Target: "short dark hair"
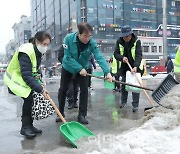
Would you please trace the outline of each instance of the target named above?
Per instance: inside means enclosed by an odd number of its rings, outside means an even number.
[[[50,34],[45,31],[40,31],[36,33],[34,37],[34,41],[37,39],[38,41],[42,43],[45,39],[49,39],[51,43],[51,41],[52,39]],[[35,43],[36,42],[34,42],[34,43]]]
[[[79,34],[81,34],[85,32],[86,33],[94,31],[93,30],[92,26],[90,24],[86,23],[80,23],[77,25]]]

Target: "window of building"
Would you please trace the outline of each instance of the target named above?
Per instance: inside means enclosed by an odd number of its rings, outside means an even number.
[[[113,18],[106,18],[105,21],[106,24],[113,24]]]
[[[88,13],[90,14],[94,14],[94,8],[88,8]]]
[[[172,20],[170,21],[171,23],[175,22],[176,24],[177,20],[177,17],[176,16],[172,16],[168,19]]]
[[[142,46],[142,51],[147,53],[148,51],[149,53],[149,46]]]
[[[159,53],[162,53],[162,46],[159,46]]]
[[[143,13],[139,15],[141,16],[139,17],[141,21],[156,21],[156,15],[154,14],[147,13]]]
[[[113,10],[106,10],[106,17],[109,18],[113,18]]]
[[[171,4],[171,6],[175,7],[175,1],[172,1]]]
[[[156,53],[157,53],[157,46],[152,46],[151,48],[151,52]]]
[[[87,22],[91,24],[92,25],[96,24],[97,22],[97,18],[88,16],[87,18]]]
[[[87,6],[90,7],[96,7],[96,5],[97,5],[95,0],[89,0],[91,1],[87,1]]]
[[[134,20],[139,20],[140,18],[140,14],[135,12],[132,12],[131,15],[131,19]]]

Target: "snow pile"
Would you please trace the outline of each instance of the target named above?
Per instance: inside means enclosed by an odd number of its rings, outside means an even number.
[[[98,150],[92,152],[91,154],[110,154],[108,153],[115,154],[155,154],[159,153],[160,154],[180,154],[180,90],[179,92],[180,85],[174,87],[172,91],[168,94],[161,100],[161,104],[165,106],[173,108],[172,110],[161,107],[155,108],[146,112],[144,117],[139,121],[142,122],[142,126],[136,129],[125,132],[123,134],[115,136],[114,139],[110,139],[105,140],[96,139],[95,141],[91,140],[92,144],[96,145],[98,146]],[[109,140],[109,142],[105,147],[103,141]],[[89,154],[91,153],[86,153]]]

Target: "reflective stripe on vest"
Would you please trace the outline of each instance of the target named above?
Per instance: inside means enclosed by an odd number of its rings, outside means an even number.
[[[176,73],[180,73],[180,47],[179,47],[175,57],[174,68],[174,72]]]
[[[133,47],[131,49],[131,54],[134,61],[135,61],[135,56],[136,44],[138,40],[138,38],[134,43]],[[124,47],[120,44],[119,43],[120,55],[123,55],[124,53]],[[140,70],[143,70],[143,63],[142,59],[139,67]],[[121,61],[119,65],[120,65],[121,68]]]
[[[9,88],[12,92],[18,96],[26,98],[28,97],[31,91],[31,88],[26,84],[21,75],[20,66],[19,62],[18,57],[19,52],[23,52],[27,54],[29,57],[31,61],[32,67],[32,74],[35,73],[37,73],[37,62],[35,52],[33,46],[34,45],[30,43],[26,43],[19,47],[15,53],[11,61],[8,66],[6,71],[4,75],[4,81],[5,83]]]

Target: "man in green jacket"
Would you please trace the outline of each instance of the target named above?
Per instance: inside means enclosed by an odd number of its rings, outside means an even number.
[[[92,37],[92,32],[93,30],[91,26],[87,23],[82,23],[78,24],[78,32],[73,33],[69,34],[65,37],[63,46],[64,48],[64,55],[62,63],[61,81],[60,86],[58,93],[59,109],[63,116],[65,116],[64,113],[65,100],[66,96],[66,92],[68,88],[68,85],[73,75],[75,75],[75,80],[79,83],[80,89],[80,97],[79,108],[78,121],[83,124],[88,124],[88,120],[86,118],[87,113],[88,91],[88,78],[87,74],[88,64],[88,60],[91,54],[93,54],[96,60],[102,69],[107,78],[108,81],[112,82],[112,76],[111,76],[109,67],[105,59],[102,55],[95,40]],[[59,117],[57,117],[56,122],[60,121]]]

